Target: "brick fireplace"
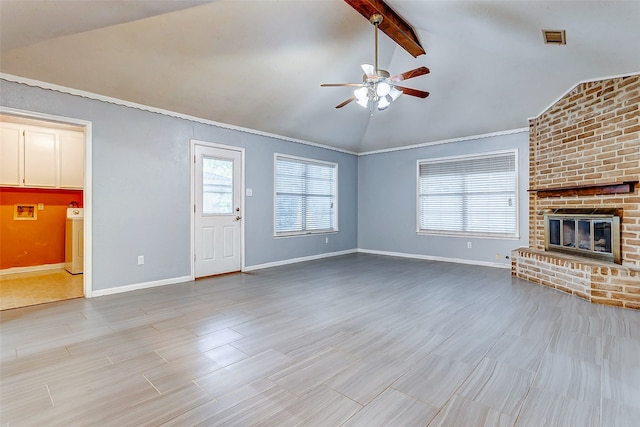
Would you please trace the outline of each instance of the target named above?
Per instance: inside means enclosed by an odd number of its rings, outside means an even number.
[[[596,303],[636,309],[640,309],[640,183],[640,74],[579,84],[536,118],[530,119],[529,170],[529,247],[512,251],[512,275],[572,294]],[[552,212],[579,213],[589,211],[619,211],[619,258],[616,263],[573,254],[545,250],[545,214]]]

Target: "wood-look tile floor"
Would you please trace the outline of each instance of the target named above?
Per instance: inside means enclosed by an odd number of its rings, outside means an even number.
[[[640,419],[640,312],[598,305],[511,277],[508,270],[358,254],[90,299],[78,299],[0,312],[0,425],[5,426],[368,426],[637,426]]]
[[[10,309],[82,297],[84,294],[82,274],[73,275],[62,269],[56,269],[35,272],[0,275],[0,310]]]

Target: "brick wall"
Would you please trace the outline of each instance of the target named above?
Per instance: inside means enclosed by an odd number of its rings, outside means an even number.
[[[595,302],[639,308],[640,298],[640,185],[636,184],[634,193],[607,195],[540,197],[532,190],[529,196],[529,248],[543,254],[538,258],[530,251],[514,251],[515,258],[512,269],[514,275],[577,295]],[[537,117],[530,120],[530,189],[539,190],[620,183],[640,180],[640,74],[580,84]],[[543,210],[559,208],[622,208],[621,233],[621,266],[589,262],[575,264],[568,256],[544,254],[544,225]],[[543,278],[539,269],[549,273]]]

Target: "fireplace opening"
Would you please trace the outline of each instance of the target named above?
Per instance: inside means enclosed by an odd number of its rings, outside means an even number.
[[[545,250],[562,252],[604,260],[620,264],[620,215],[601,213],[583,213],[576,211],[569,213],[565,209],[545,213]]]

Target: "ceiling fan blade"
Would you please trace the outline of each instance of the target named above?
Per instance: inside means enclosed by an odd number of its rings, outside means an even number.
[[[341,108],[353,101],[357,99],[355,98],[357,97],[353,96],[348,99],[337,105],[335,108]]]
[[[345,84],[321,84],[321,87],[338,87],[345,86],[358,87],[362,87],[363,85],[359,83],[347,83]]]
[[[369,79],[376,78],[377,78],[377,75],[376,70],[374,66],[370,64],[361,64],[361,67],[364,73]]]
[[[429,96],[429,92],[419,90],[415,89],[398,86],[394,86],[399,90],[403,92],[403,94],[404,94],[421,98],[425,98]]]
[[[427,67],[423,66],[418,68],[396,75],[390,78],[391,81],[396,82],[406,80],[423,75],[427,74],[431,71]]]

